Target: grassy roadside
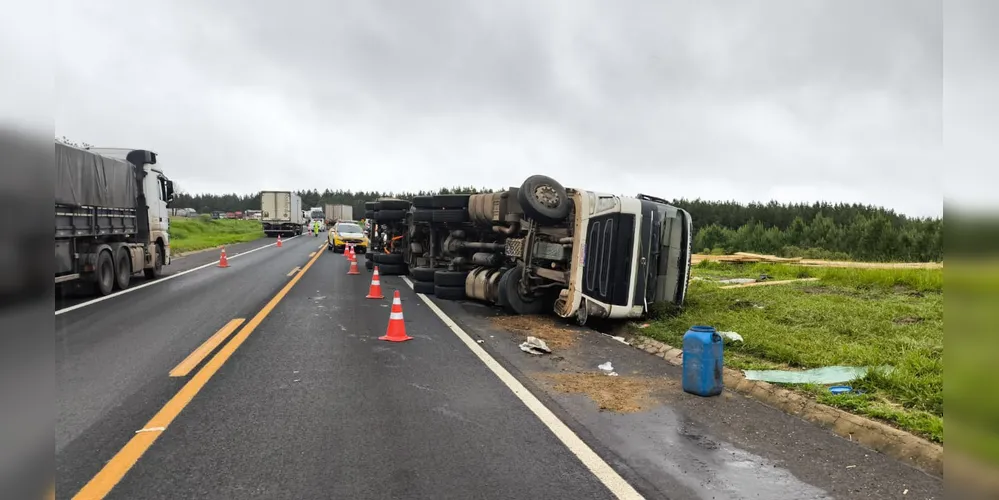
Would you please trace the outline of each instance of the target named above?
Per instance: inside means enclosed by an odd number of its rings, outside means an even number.
[[[695,266],[686,308],[680,314],[654,321],[642,333],[675,346],[681,346],[683,333],[693,324],[711,325],[722,331],[740,332],[745,342],[726,345],[726,365],[739,369],[793,369],[838,365],[895,367],[892,372],[871,371],[865,378],[849,384],[865,393],[833,396],[824,386],[785,386],[809,393],[820,402],[865,416],[877,418],[936,442],[943,443],[943,270],[819,268],[777,264],[740,265],[704,262]],[[728,278],[754,278],[765,273],[775,280],[814,277],[820,281],[771,286],[724,289],[714,280]]]
[[[171,252],[175,254],[216,247],[223,245],[253,241],[264,236],[260,222],[254,220],[212,219],[208,217],[186,218],[179,217],[170,219]]]

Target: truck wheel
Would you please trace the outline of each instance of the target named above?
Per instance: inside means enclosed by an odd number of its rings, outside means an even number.
[[[445,300],[464,300],[466,297],[464,285],[460,287],[454,286],[446,286],[434,285],[434,295]]]
[[[435,275],[437,270],[433,268],[423,267],[415,267],[410,269],[410,273],[414,280],[418,282],[434,283],[435,279]]]
[[[144,274],[147,279],[154,279],[159,278],[162,274],[162,270],[165,259],[163,248],[160,244],[156,244],[156,256],[154,262],[154,267],[151,269],[144,269]]]
[[[132,271],[131,262],[131,258],[127,249],[125,248],[120,248],[118,252],[115,264],[116,277],[115,284],[118,290],[124,290],[129,288]]]
[[[567,218],[571,208],[567,193],[564,187],[552,178],[541,175],[535,175],[526,179],[518,191],[518,199],[526,215],[537,222],[543,224],[556,224]]]
[[[374,263],[372,260],[368,259],[365,262],[365,268],[370,271],[373,270],[374,264]]]
[[[431,295],[435,294],[435,285],[431,282],[417,281],[413,281],[413,289],[416,293],[420,293],[426,295]]]
[[[98,255],[95,270],[95,282],[100,295],[105,296],[111,294],[114,288],[115,278],[114,263],[110,251],[101,251]]]
[[[380,275],[407,275],[407,266],[403,264],[378,264]]]
[[[433,203],[434,199],[432,196],[417,196],[413,198],[412,204],[415,208],[420,209],[431,209],[435,207]]]
[[[433,222],[442,223],[460,223],[468,221],[468,212],[463,209],[461,210],[433,210],[432,217]]]
[[[434,281],[435,285],[443,287],[461,287],[464,291],[465,282],[468,272],[466,271],[455,271],[437,270],[434,275]]]
[[[437,195],[433,196],[433,208],[467,209],[469,205],[469,199],[470,195],[466,194],[453,194],[451,195]]]
[[[388,209],[376,211],[373,218],[377,222],[392,222],[404,219],[407,213],[405,210],[397,209]]]
[[[378,253],[372,255],[372,259],[375,263],[380,264],[387,264],[400,265],[405,263],[403,254],[392,254]]]
[[[413,220],[420,222],[432,222],[434,210],[421,208],[417,208],[413,213]]]
[[[507,309],[512,312],[519,315],[530,315],[541,314],[544,309],[544,303],[540,298],[528,297],[524,297],[520,292],[519,287],[522,276],[523,267],[519,265],[508,270],[500,280],[499,285],[503,292]]]
[[[396,210],[400,210],[404,211],[409,209],[411,205],[410,201],[403,200],[380,200],[382,201],[377,201],[374,209],[375,211]]]

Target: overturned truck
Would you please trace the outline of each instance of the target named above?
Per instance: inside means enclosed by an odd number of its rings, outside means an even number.
[[[474,299],[499,305],[516,314],[537,314],[550,311],[584,325],[588,318],[636,318],[644,316],[656,304],[682,305],[689,281],[692,231],[691,215],[662,199],[640,194],[633,198],[567,188],[547,176],[537,175],[529,177],[520,187],[486,194],[456,194],[415,197],[412,201],[384,198],[365,204],[365,217],[374,220],[369,229],[371,247],[366,264],[369,270],[378,264],[380,274],[412,276],[415,291],[451,300]]]

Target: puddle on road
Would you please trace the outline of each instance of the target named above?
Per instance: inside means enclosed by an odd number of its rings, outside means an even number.
[[[647,478],[662,477],[663,471],[669,475],[669,479],[689,489],[697,498],[740,499],[778,498],[795,499],[833,499],[826,491],[801,481],[777,463],[715,439],[704,433],[700,425],[679,419],[673,411],[665,407],[659,407],[651,411],[638,414],[599,414],[606,419],[599,427],[610,432],[619,443],[611,448],[627,449],[631,458],[649,468],[643,475]]]

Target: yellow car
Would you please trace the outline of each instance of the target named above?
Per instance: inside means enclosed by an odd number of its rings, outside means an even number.
[[[360,225],[352,221],[337,222],[330,230],[328,234],[328,249],[337,253],[342,253],[348,244],[353,244],[356,253],[365,253],[369,243],[368,239]]]

